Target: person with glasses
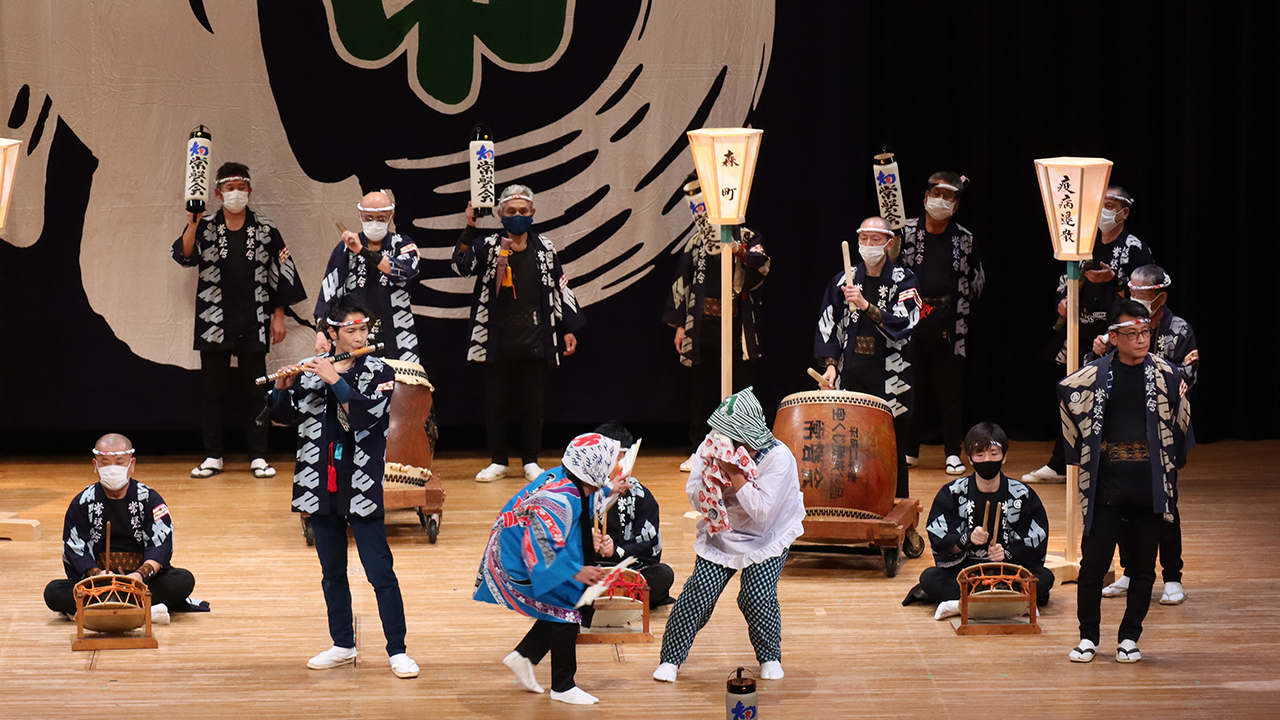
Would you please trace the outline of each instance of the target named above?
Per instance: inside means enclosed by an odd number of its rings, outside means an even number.
[[[868,217],[858,229],[859,252],[863,260],[853,267],[852,284],[846,284],[844,272],[839,273],[827,286],[815,338],[815,357],[823,369],[823,387],[866,393],[886,400],[893,412],[899,462],[896,497],[909,497],[909,479],[904,444],[913,406],[912,368],[908,359],[911,334],[921,314],[916,275],[887,258],[887,249],[894,235],[887,221],[879,217]]]
[[[523,475],[529,483],[545,471],[538,465],[545,411],[545,392],[548,370],[559,365],[562,357],[575,354],[578,344],[576,335],[587,323],[551,240],[533,231],[535,209],[533,192],[524,185],[512,184],[502,190],[495,208],[503,229],[481,238],[470,203],[466,210],[467,225],[458,240],[452,258],[454,271],[461,277],[476,277],[467,360],[478,365],[484,378],[486,428],[491,464],[477,473],[476,482],[492,482],[507,476],[509,468],[507,429],[509,413],[514,407],[521,423]]]
[[[970,305],[982,293],[985,283],[985,272],[972,233],[953,219],[969,179],[952,172],[939,171],[930,176],[924,200],[925,215],[908,220],[902,229],[900,264],[915,273],[919,284],[920,320],[912,335],[912,360],[916,382],[917,408],[937,406],[940,416],[947,474],[964,475],[965,469],[960,457],[963,426],[964,367]],[[904,440],[908,464],[915,466],[919,455],[922,416],[917,410]]]
[[[1132,272],[1129,282],[1130,298],[1146,307],[1151,314],[1152,340],[1154,351],[1182,370],[1189,390],[1195,383],[1198,373],[1198,351],[1194,333],[1189,323],[1171,312],[1167,306],[1167,289],[1172,283],[1171,277],[1160,267],[1151,263]],[[1182,542],[1180,516],[1176,502],[1176,487],[1173,502],[1173,522],[1163,524],[1159,546],[1159,557],[1162,568],[1164,587],[1160,603],[1164,605],[1177,605],[1187,600],[1182,582]],[[1103,596],[1109,598],[1127,596],[1130,580],[1127,575],[1123,575],[1103,590]],[[1093,342],[1092,353],[1086,357],[1087,362],[1111,351],[1110,335],[1099,335]],[[1121,566],[1127,566],[1126,557],[1121,553]]]
[[[317,328],[315,350],[318,355],[330,349],[326,318],[330,304],[340,297],[351,295],[358,297],[379,320],[370,343],[385,343],[384,357],[419,364],[419,345],[410,297],[410,283],[419,273],[419,251],[413,240],[406,236],[389,230],[395,214],[395,204],[386,193],[377,191],[366,194],[356,206],[361,224],[361,232],[344,231],[328,262],[314,314]]]
[[[1173,521],[1177,474],[1195,440],[1189,435],[1190,407],[1185,396],[1186,384],[1182,370],[1158,354],[1151,353],[1151,321],[1146,307],[1133,300],[1120,300],[1110,314],[1108,328],[1115,350],[1089,363],[1060,382],[1058,388],[1066,461],[1079,467],[1079,499],[1083,514],[1083,537],[1076,599],[1081,641],[1069,654],[1071,662],[1090,662],[1096,654],[1100,637],[1100,612],[1103,582],[1118,544],[1130,579],[1126,610],[1119,628],[1116,661],[1129,664],[1143,659],[1137,645],[1150,602],[1162,525]]]
[[[1131,215],[1134,199],[1126,189],[1112,184],[1105,190],[1103,206],[1099,219],[1097,240],[1094,245],[1092,259],[1081,263],[1083,280],[1079,295],[1079,325],[1081,338],[1091,338],[1105,329],[1109,313],[1121,297],[1131,275],[1137,268],[1154,262],[1150,248],[1127,230],[1126,223]],[[1065,483],[1065,459],[1060,441],[1055,446],[1047,465],[1022,476],[1023,482]],[[1067,364],[1065,323],[1066,309],[1067,279],[1065,273],[1060,277],[1057,294],[1057,312],[1059,316],[1054,343],[1057,363]],[[1089,348],[1083,341],[1078,349],[1082,356],[1088,352]]]

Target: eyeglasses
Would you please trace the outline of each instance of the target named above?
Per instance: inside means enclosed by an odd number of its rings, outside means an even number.
[[[1133,342],[1140,339],[1149,339],[1153,332],[1149,329],[1145,329],[1143,330],[1117,332],[1116,334],[1128,341]]]
[[[950,201],[954,201],[956,198],[956,193],[947,189],[938,187],[930,188],[926,193],[926,197],[939,198]]]

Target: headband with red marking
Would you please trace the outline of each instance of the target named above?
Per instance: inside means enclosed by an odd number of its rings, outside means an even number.
[[[1132,198],[1122,195],[1114,193],[1107,193],[1105,197],[1109,199],[1114,199],[1123,202],[1128,206],[1132,206],[1134,204],[1134,200]]]
[[[339,322],[326,318],[326,320],[330,327],[338,328],[368,323],[371,320],[367,316],[357,320],[350,320]]]
[[[1115,331],[1123,327],[1150,324],[1150,318],[1137,318],[1133,320],[1115,324],[1108,326],[1108,331]]]
[[[1171,286],[1172,281],[1169,275],[1165,273],[1161,282],[1157,284],[1149,285],[1135,285],[1131,279],[1128,286],[1130,290],[1156,290],[1165,288]]]
[[[523,200],[529,202],[532,206],[533,202],[533,198],[527,195],[521,194],[513,194],[499,199],[499,206],[503,205],[513,200]]]
[[[357,203],[357,211],[364,212],[374,213],[388,211],[394,211],[396,207],[394,203],[386,207],[366,207],[361,204],[363,203]]]
[[[126,455],[132,455],[136,450],[132,448],[118,451],[100,451],[95,447],[93,450],[93,454],[97,456],[103,456],[112,457]]]
[[[887,235],[892,237],[896,234],[893,231],[876,227],[860,227],[857,231],[859,235],[864,232],[869,232]]]
[[[249,176],[230,176],[218,179],[216,182],[216,186],[220,188],[224,183],[235,181],[243,181],[252,184]]]

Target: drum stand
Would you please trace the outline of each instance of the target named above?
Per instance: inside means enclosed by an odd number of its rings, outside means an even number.
[[[608,644],[613,646],[615,657],[620,663],[623,659],[618,645],[632,643],[654,643],[654,638],[650,628],[649,589],[647,584],[621,595],[615,594],[615,589],[608,590],[609,594],[596,599],[592,604],[593,615],[590,627],[582,628],[576,640],[576,644]],[[626,570],[622,576],[633,582],[644,577],[634,570]]]
[[[905,556],[912,559],[920,557],[925,547],[924,540],[916,531],[922,507],[918,499],[897,498],[891,511],[882,518],[865,511],[841,508],[808,508],[804,524],[804,531],[799,540],[809,543],[846,545],[857,544],[869,545],[879,551],[884,561],[886,575],[891,578],[896,576]]]
[[[1037,622],[1037,579],[1031,572],[1020,566],[1002,563],[986,563],[963,569],[957,579],[961,589],[960,616],[951,622],[958,635],[1004,635],[1041,634],[1042,630]],[[1027,614],[1027,620],[1020,619],[1023,612]]]
[[[86,593],[83,588],[77,587],[75,592],[77,633],[70,648],[74,651],[92,651],[116,649],[158,649],[158,642],[152,634],[151,609],[151,595],[149,591],[131,594],[132,598],[138,598],[138,604],[128,603],[125,593],[113,588],[98,588]],[[86,638],[86,625],[99,627],[142,628],[143,635],[126,634],[129,630],[112,631],[103,629]],[[89,599],[97,600],[97,604],[86,604]]]

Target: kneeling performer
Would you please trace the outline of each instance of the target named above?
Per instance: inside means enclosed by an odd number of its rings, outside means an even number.
[[[76,495],[66,512],[63,535],[63,563],[67,578],[49,582],[44,591],[45,602],[50,609],[73,617],[76,612],[74,588],[78,581],[104,573],[123,573],[146,583],[152,595],[152,623],[166,624],[170,621],[169,608],[186,610],[188,597],[196,583],[191,572],[169,565],[173,552],[173,525],[168,507],[157,491],[131,478],[135,464],[134,449],[128,438],[118,434],[108,434],[98,440],[93,450],[93,463],[99,480]],[[106,556],[106,523],[110,523],[110,557]]]
[[[394,372],[384,361],[367,353],[336,362],[327,354],[282,369],[293,373],[277,379],[269,401],[276,420],[286,424],[298,422],[298,447],[293,486],[292,510],[309,514],[323,575],[322,582],[333,646],[307,662],[310,669],[327,669],[354,662],[357,655],[347,568],[348,555],[347,526],[352,530],[366,577],[374,587],[392,672],[399,678],[414,678],[420,673],[417,664],[405,654],[405,619],[403,601],[386,535],[382,491]],[[371,313],[361,300],[350,295],[338,297],[327,306],[327,330],[334,354],[354,353],[367,346]]]
[[[903,601],[903,605],[926,600],[938,604],[935,619],[940,620],[960,614],[961,590],[956,578],[963,569],[980,563],[997,562],[1021,565],[1037,578],[1037,606],[1047,605],[1054,575],[1044,567],[1048,526],[1047,514],[1037,494],[1028,486],[1003,474],[1001,470],[1009,444],[1006,434],[997,424],[983,422],[970,429],[964,440],[964,448],[976,472],[944,485],[937,494],[931,508],[927,527],[936,565],[922,572],[919,582]]]

